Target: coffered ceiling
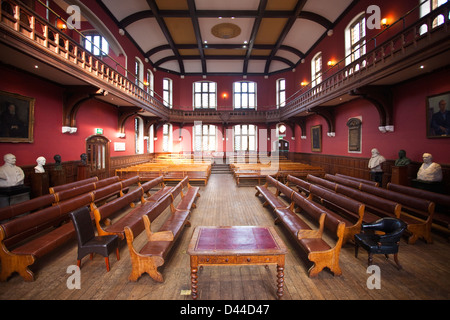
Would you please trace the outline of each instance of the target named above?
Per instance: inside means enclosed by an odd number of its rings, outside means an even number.
[[[183,75],[267,75],[295,68],[321,38],[332,33],[335,24],[344,12],[350,8],[356,1],[352,0],[126,0],[97,0],[114,19],[126,36],[130,37],[155,68]]]

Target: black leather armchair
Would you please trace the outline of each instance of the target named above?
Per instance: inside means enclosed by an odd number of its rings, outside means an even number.
[[[120,258],[118,246],[119,240],[117,235],[97,236],[95,235],[94,228],[88,207],[84,207],[69,213],[76,231],[78,243],[78,251],[77,264],[80,268],[82,258],[88,254],[90,254],[91,261],[93,257],[93,253],[97,253],[105,257],[105,260],[107,271],[110,271],[109,260],[109,255],[115,248],[118,261]]]
[[[394,260],[397,265],[398,269],[403,269],[399,263],[398,258],[399,243],[402,235],[406,227],[406,223],[399,219],[387,217],[378,220],[372,223],[366,224],[362,224],[361,231],[363,232],[354,235],[355,243],[355,257],[357,257],[359,246],[363,247],[369,254],[368,261],[368,265],[371,265],[373,261],[373,254],[385,254],[387,260],[388,258],[388,254],[394,254]],[[385,234],[378,234],[373,231],[380,231]]]

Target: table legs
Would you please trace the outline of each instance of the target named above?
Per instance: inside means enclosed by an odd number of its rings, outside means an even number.
[[[279,298],[280,300],[284,293],[284,264],[283,266],[277,265],[277,292],[278,300]]]

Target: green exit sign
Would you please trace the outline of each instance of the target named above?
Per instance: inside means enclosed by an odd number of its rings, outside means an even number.
[[[95,128],[95,134],[101,134],[99,135],[103,134],[103,129],[101,128]]]

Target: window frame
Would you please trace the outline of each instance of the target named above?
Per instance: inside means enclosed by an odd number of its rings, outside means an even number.
[[[172,109],[173,95],[173,83],[172,79],[166,77],[164,78],[163,79],[163,104],[170,109]],[[165,87],[165,83],[168,83],[167,88]],[[168,99],[168,101],[166,101],[166,100],[166,95]]]
[[[277,108],[281,108],[285,106],[286,104],[286,79],[284,78],[279,78],[281,79],[277,79],[276,86],[276,96],[277,102],[276,100]],[[282,85],[281,87],[282,82],[284,87],[282,90]],[[282,95],[283,93],[284,97],[283,99]]]
[[[93,31],[89,31],[84,33],[83,34],[82,44],[84,49],[89,52],[93,55],[97,57],[103,57],[108,56],[110,48],[109,44],[105,37],[100,34],[100,33]],[[95,39],[96,37],[100,38],[99,42],[99,45],[96,45]],[[97,54],[95,50],[99,50]],[[89,45],[90,49],[88,48],[87,44]],[[106,44],[106,48],[104,48],[105,43]]]
[[[323,62],[322,53],[321,51],[317,53],[316,53],[312,59],[311,62],[311,87],[314,87],[322,82],[323,68]],[[317,67],[317,62],[320,58],[320,67],[318,71]]]
[[[193,152],[212,152],[217,151],[217,125],[198,123],[194,123],[193,130]],[[201,139],[200,140],[200,150],[198,150],[197,145],[197,138]],[[197,132],[198,126],[201,126],[200,133]],[[205,150],[205,136],[207,143],[207,147]],[[213,141],[214,145],[211,149],[211,141]],[[206,131],[207,131],[205,134],[205,127],[207,128]]]
[[[240,110],[256,110],[257,108],[257,83],[253,81],[248,81],[245,80],[241,81],[237,81],[233,83],[233,109]],[[251,98],[249,97],[253,96],[253,98],[254,106],[250,106]],[[237,94],[239,97],[239,106],[236,106],[236,104]],[[250,91],[249,89],[251,83],[252,87],[253,85],[254,91]],[[239,84],[239,87],[240,91],[236,91],[236,85]],[[243,100],[247,100],[246,101],[247,106],[243,106]],[[248,86],[247,87],[247,90],[243,90],[244,85]],[[242,99],[246,97],[248,98],[244,99]]]
[[[233,148],[234,152],[241,152],[239,151],[248,152],[257,152],[258,150],[258,137],[257,133],[258,131],[258,127],[257,125],[247,124],[239,124],[234,126],[233,127]],[[254,149],[250,149],[250,137],[254,137]],[[244,150],[242,149],[243,143],[243,137],[246,137],[246,149]],[[239,147],[239,150],[236,149],[236,140],[238,136],[240,141]],[[254,134],[250,134],[250,126],[253,126],[254,130]],[[246,132],[248,133],[243,134],[243,127],[246,127]],[[239,127],[239,133],[236,133],[236,128]]]
[[[367,41],[366,38],[367,34],[365,12],[363,11],[355,16],[350,22],[345,29],[345,57],[346,65],[348,65],[355,61],[359,59],[367,53],[366,48]],[[360,24],[360,29],[359,27],[360,34],[360,38],[355,42],[352,41],[352,32],[357,24]],[[355,58],[355,52],[357,49],[359,53],[359,57]],[[361,65],[365,65],[365,61],[363,61]],[[361,36],[362,32],[364,36]]]
[[[197,81],[193,83],[193,110],[206,109],[217,109],[217,83],[212,81]],[[205,99],[206,95],[207,106],[204,105]],[[205,85],[207,86],[207,90],[203,90]],[[214,85],[214,90],[211,90],[212,85]],[[197,91],[197,87],[201,87],[199,91]],[[201,101],[196,101],[199,99]]]

